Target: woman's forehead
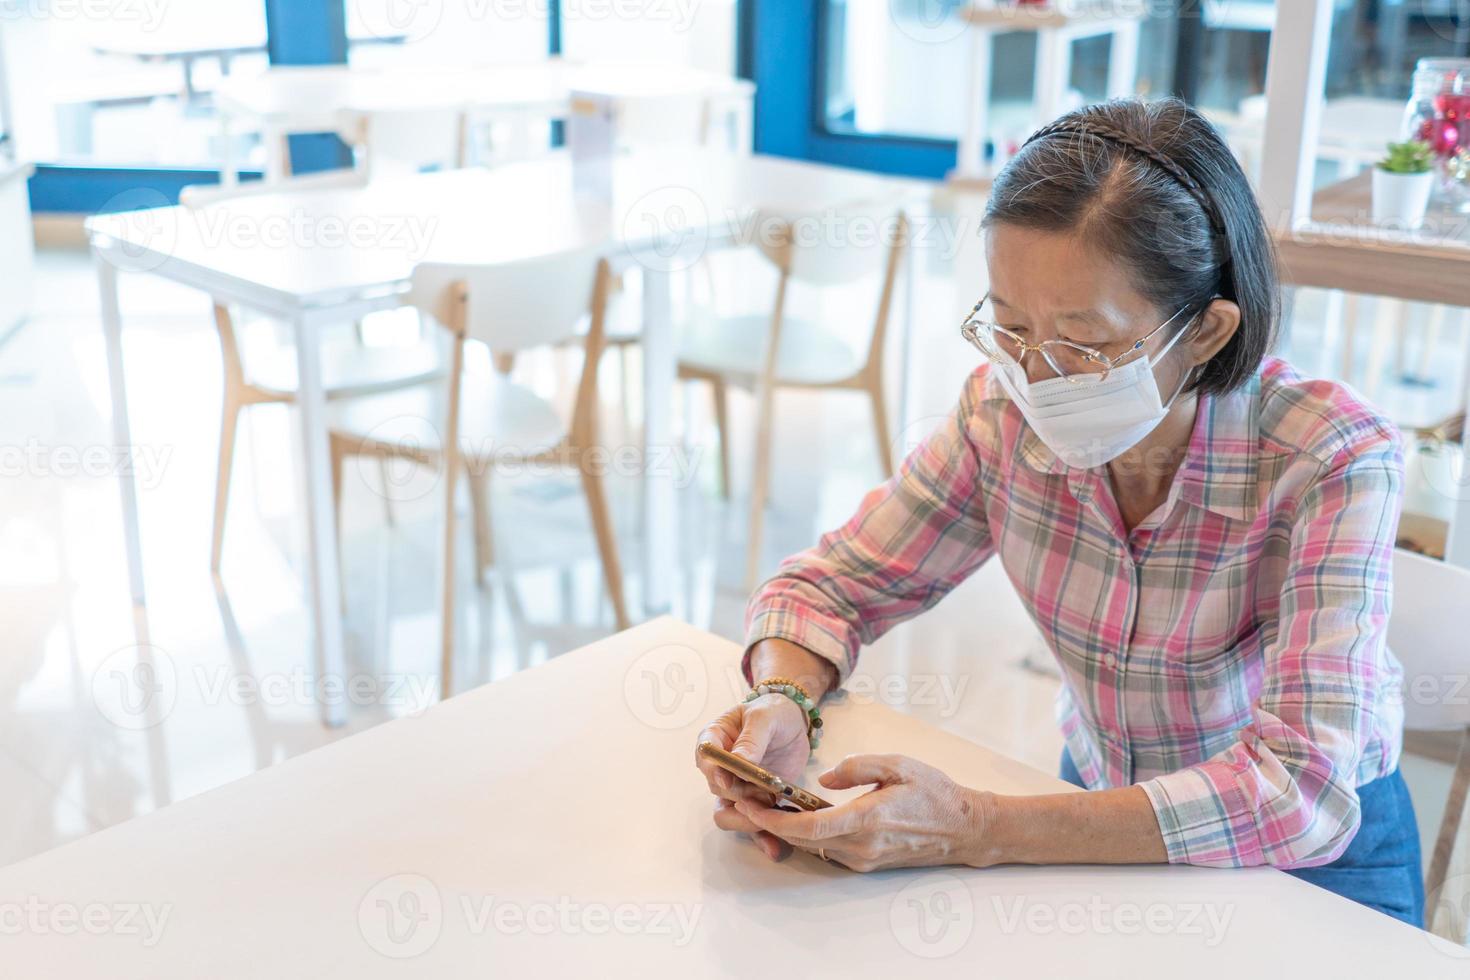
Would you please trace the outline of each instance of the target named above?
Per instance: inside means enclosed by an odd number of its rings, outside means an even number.
[[[1133,325],[1138,318],[1154,314],[1151,301],[1136,290],[1127,271],[1107,255],[1071,234],[1000,225],[987,229],[986,250],[991,300],[996,306],[1017,314],[1090,324],[1102,328]]]

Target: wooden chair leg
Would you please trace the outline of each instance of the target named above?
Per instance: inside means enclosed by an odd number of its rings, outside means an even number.
[[[623,429],[623,438],[627,438],[631,435],[633,427],[632,419],[631,396],[632,383],[629,360],[629,344],[620,344],[618,348],[619,380],[619,391],[621,418]]]
[[[745,592],[753,592],[758,582],[763,538],[764,520],[770,473],[773,436],[772,432],[774,403],[773,385],[767,384],[758,399],[757,440],[752,480],[746,558]]]
[[[210,568],[213,573],[218,573],[220,569],[234,453],[240,413],[243,406],[233,393],[227,392],[223,406],[213,524]]]
[[[346,454],[337,438],[329,438],[329,445],[334,515],[337,537],[340,545],[341,537],[341,507],[343,491],[343,474]]]
[[[493,562],[493,542],[490,519],[489,477],[482,467],[467,466],[467,481],[471,497],[472,519],[475,545],[476,585],[482,588],[485,584],[484,572]]]
[[[1452,777],[1450,790],[1440,828],[1426,875],[1425,892],[1428,902],[1425,927],[1433,931],[1435,911],[1445,897],[1441,895],[1456,842],[1460,835],[1460,828],[1467,797],[1470,793],[1470,728],[1462,736],[1457,764]]]
[[[379,477],[385,522],[390,528],[395,526],[395,520],[391,492],[390,471],[391,461],[386,455],[378,455],[378,461]]]
[[[578,467],[586,496],[609,595],[614,611],[618,630],[628,629],[630,623],[626,610],[623,591],[623,582],[616,540],[601,475],[595,471],[585,459],[579,460]]]
[[[720,485],[722,499],[728,501],[731,496],[731,461],[730,438],[728,419],[728,389],[724,380],[714,379],[711,385],[721,460]]]
[[[1383,377],[1387,367],[1388,348],[1405,313],[1405,302],[1380,296],[1377,300],[1377,309],[1362,390],[1371,398],[1376,397],[1382,385]]]
[[[1342,306],[1341,358],[1338,377],[1348,382],[1353,378],[1356,358],[1355,343],[1361,312],[1359,296],[1354,293],[1346,293]]]
[[[1431,307],[1421,344],[1417,365],[1413,373],[1414,379],[1424,383],[1432,383],[1435,358],[1435,350],[1448,313],[1447,308],[1441,304]]]
[[[466,298],[461,285],[456,301],[453,328],[454,338],[448,378],[447,418],[440,462],[443,467],[444,503],[441,549],[442,564],[439,578],[441,629],[441,699],[447,700],[453,693],[453,665],[455,634],[455,547],[456,519],[455,510],[457,479],[461,465],[460,450],[460,411],[465,342],[463,320]]]
[[[334,437],[329,438],[330,468],[332,482],[333,510],[338,548],[338,567],[345,572],[346,565],[340,560],[343,547],[342,528],[342,514],[343,476],[346,453],[340,441]],[[347,608],[345,574],[339,574],[339,604],[344,614]]]
[[[868,391],[871,403],[874,420],[874,427],[879,461],[886,479],[892,479],[894,471],[893,447],[889,428],[885,397],[880,380],[875,379]]]

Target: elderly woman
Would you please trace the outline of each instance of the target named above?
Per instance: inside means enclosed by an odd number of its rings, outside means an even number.
[[[946,864],[1171,862],[1215,866],[1271,865],[1417,925],[1422,919],[1419,843],[1409,798],[1397,768],[1402,739],[1401,668],[1384,644],[1403,465],[1397,430],[1346,386],[1305,378],[1269,354],[1279,318],[1279,287],[1268,231],[1247,179],[1218,133],[1191,107],[1170,101],[1119,101],[1078,110],[1037,132],[996,179],[984,218],[988,287],[960,330],[986,360],[968,379],[955,410],[843,527],[785,563],[750,602],[745,676],[764,693],[724,713],[700,735],[796,782],[809,759],[814,705],[852,672],[861,646],[932,605],[995,555],[1061,666],[1062,777],[1092,792],[1013,798],[958,785],[923,762],[896,756],[851,756],[818,777],[826,788],[877,787],[833,809],[797,814],[771,808],[769,799],[701,759],[721,829],[749,834],[772,859],[797,846],[858,870]]]

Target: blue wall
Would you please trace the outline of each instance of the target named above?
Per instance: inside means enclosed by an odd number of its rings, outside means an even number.
[[[219,171],[211,168],[99,167],[39,164],[28,185],[32,210],[39,213],[95,213],[106,210],[122,210],[177,201],[180,189],[189,185],[219,183]],[[265,5],[269,35],[268,50],[272,64],[345,64],[347,53],[344,0],[258,0]],[[333,135],[292,137],[293,170],[303,172],[340,167],[351,163],[347,148]],[[258,172],[241,172],[242,179],[257,179]]]

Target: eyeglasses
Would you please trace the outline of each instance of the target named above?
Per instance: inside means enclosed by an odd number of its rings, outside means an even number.
[[[1136,341],[1118,357],[1110,357],[1097,349],[1062,339],[1049,339],[1036,344],[1029,344],[1021,337],[994,322],[975,317],[988,298],[988,294],[977,303],[961,326],[961,335],[994,363],[1005,366],[1023,364],[1025,356],[1031,352],[1038,352],[1057,375],[1073,383],[1081,383],[1094,377],[1101,381],[1115,368],[1142,349],[1149,339],[1174,322],[1183,313],[1183,309]]]

